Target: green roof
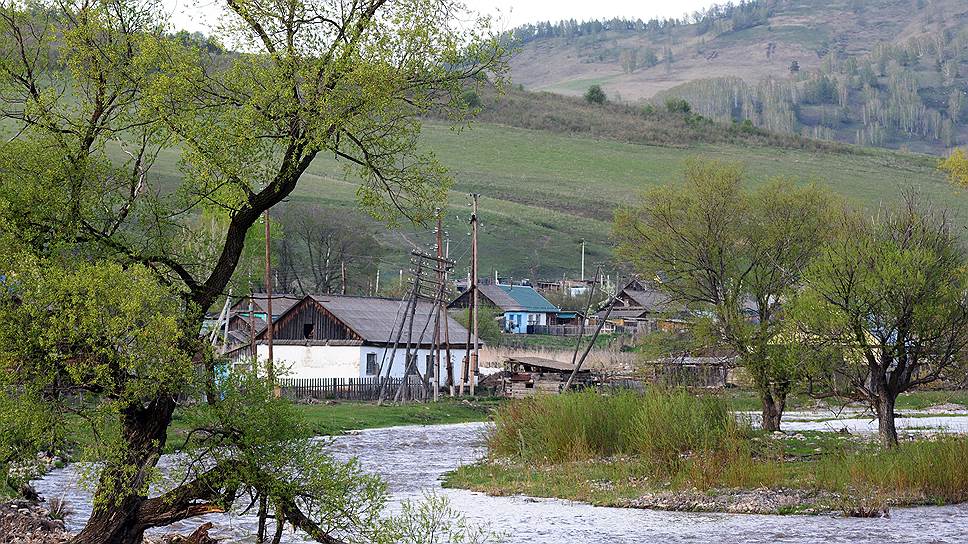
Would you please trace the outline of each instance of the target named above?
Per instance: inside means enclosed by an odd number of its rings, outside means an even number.
[[[549,312],[556,312],[560,309],[552,304],[533,288],[528,286],[518,286],[498,285],[497,287],[505,291],[522,309],[521,311],[540,313]]]

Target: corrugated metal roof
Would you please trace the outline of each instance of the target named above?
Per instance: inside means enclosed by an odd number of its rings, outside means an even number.
[[[490,300],[502,310],[506,312],[529,312],[542,313],[559,311],[559,309],[549,302],[539,293],[530,286],[485,284],[479,286],[479,292]]]
[[[274,293],[272,297],[272,308],[274,316],[280,316],[288,311],[290,308],[303,299],[303,296],[284,293]],[[265,293],[255,293],[251,295],[253,310],[257,313],[266,313],[267,309],[267,298]],[[235,312],[248,314],[248,297],[243,297],[236,302],[232,307]]]
[[[407,302],[393,299],[370,297],[338,295],[312,295],[313,299],[365,340],[371,343],[393,343],[402,320],[404,321],[404,327],[400,342],[406,343],[410,326],[409,314],[405,314]],[[429,344],[433,343],[434,315],[434,305],[426,301],[418,301],[414,315],[412,339],[412,343]],[[447,319],[451,344],[464,344],[468,337],[468,331],[455,320],[448,315]]]

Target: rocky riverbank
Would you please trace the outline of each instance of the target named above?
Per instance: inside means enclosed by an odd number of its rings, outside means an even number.
[[[824,491],[795,489],[778,489],[762,488],[753,490],[733,489],[716,489],[703,492],[692,490],[648,493],[633,499],[621,501],[616,506],[668,511],[713,512],[739,514],[798,514],[813,515],[842,512],[849,507],[845,498],[838,494]]]

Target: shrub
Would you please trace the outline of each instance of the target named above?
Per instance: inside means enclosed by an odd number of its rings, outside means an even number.
[[[685,99],[674,97],[667,99],[665,104],[666,108],[669,113],[690,114],[691,112],[691,105]]]
[[[589,87],[584,96],[585,99],[588,103],[601,105],[607,101],[607,96],[599,85],[593,85]]]

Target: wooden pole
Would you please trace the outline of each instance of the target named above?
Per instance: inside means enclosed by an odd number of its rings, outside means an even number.
[[[341,294],[344,295],[346,294],[346,272],[345,261],[341,260]]]
[[[472,257],[472,283],[474,287],[472,294],[472,307],[473,309],[471,317],[472,321],[474,350],[470,365],[471,369],[470,382],[470,395],[474,397],[475,393],[476,379],[479,371],[478,366],[479,349],[478,334],[478,225],[478,204],[479,194],[473,194],[473,213],[471,218],[472,234],[472,245],[471,249]]]
[[[274,397],[279,398],[281,395],[281,390],[277,387],[274,369],[273,350],[273,324],[272,301],[271,257],[271,244],[270,217],[267,209],[264,214],[265,226],[265,279],[266,299],[267,321],[267,329],[266,334],[268,355],[267,358],[267,375],[269,383],[272,384]]]
[[[565,391],[569,390],[577,373],[581,368],[601,331],[606,321],[610,315],[617,301],[617,293],[613,294],[605,313],[603,317],[599,322],[595,332],[589,344],[583,353],[581,358],[573,370],[563,389]]]
[[[444,337],[446,361],[447,382],[450,396],[454,398],[455,392],[454,373],[452,357],[450,346],[449,327],[449,317],[445,306],[443,315]],[[449,237],[446,241],[445,251],[444,258],[449,260]],[[444,279],[445,285],[449,280],[449,273],[445,266],[444,275]]]
[[[403,390],[409,388],[409,372],[412,367],[411,354],[411,346],[413,338],[413,328],[417,303],[417,296],[420,286],[420,280],[422,269],[422,260],[418,260],[414,278],[412,303],[409,319],[407,342],[405,352],[405,367],[403,381],[397,391],[394,400],[396,402],[400,400]],[[405,315],[404,320],[408,319]]]
[[[446,318],[446,313],[443,296],[441,296],[436,309],[436,317],[434,329],[434,385],[433,398],[436,403],[439,399],[440,381],[442,352],[440,344],[441,338],[441,331],[440,322],[442,317]],[[437,277],[441,294],[445,293],[445,272],[447,267],[443,262],[443,247],[442,216],[441,211],[438,207],[436,211],[436,255],[438,258],[438,272]]]

